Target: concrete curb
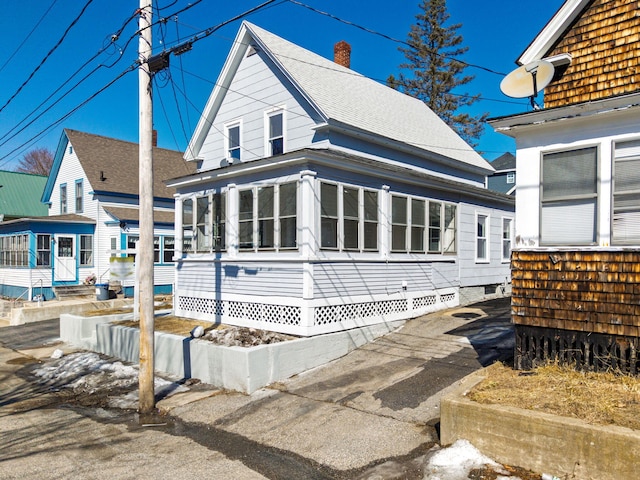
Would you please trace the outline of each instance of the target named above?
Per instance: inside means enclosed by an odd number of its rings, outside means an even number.
[[[538,472],[545,472],[563,478],[609,480],[630,480],[638,478],[640,466],[640,432],[623,427],[591,425],[577,419],[562,417],[540,412],[499,405],[479,404],[468,399],[465,394],[484,378],[481,370],[465,377],[454,391],[441,400],[441,445],[449,445],[460,439],[467,439],[484,454],[504,464],[515,465]]]
[[[265,386],[330,362],[371,341],[394,330],[404,324],[403,320],[340,332],[251,347],[231,347],[216,345],[207,341],[155,331],[155,369],[182,378],[199,378],[202,382],[218,387],[250,394]],[[123,316],[84,317],[79,315],[63,314],[60,318],[60,336],[64,342],[137,364],[139,357],[139,329],[116,325],[108,322],[123,320]]]

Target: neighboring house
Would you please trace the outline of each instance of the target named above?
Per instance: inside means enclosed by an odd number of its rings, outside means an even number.
[[[466,303],[509,287],[509,254],[514,207],[511,197],[486,190],[484,178],[494,170],[421,101],[392,90],[347,68],[306,50],[245,21],[241,27],[184,157],[198,165],[198,173],[168,181],[168,185],[176,188],[176,250],[180,249],[176,265],[174,307],[177,315],[304,335],[313,335],[414,316],[448,306]],[[348,43],[336,44],[336,59],[348,57]]]
[[[23,217],[33,217],[46,216],[48,213],[47,207],[41,201],[41,196],[47,181],[46,176],[9,171],[0,171],[0,222]]]
[[[72,130],[65,129],[61,136],[50,175],[41,195],[42,204],[48,205],[49,216],[38,218],[24,218],[0,224],[0,242],[4,248],[0,268],[0,294],[9,297],[32,297],[41,294],[47,299],[54,297],[53,288],[62,285],[78,285],[90,276],[95,276],[97,283],[108,283],[110,276],[110,257],[130,255],[139,234],[138,184],[139,149],[137,144]],[[174,274],[174,206],[173,191],[162,182],[180,172],[187,174],[194,171],[184,160],[180,152],[153,148],[154,174],[154,212],[155,256],[154,281],[156,293],[171,293]],[[133,278],[123,281],[125,295],[132,295],[134,282]]]
[[[516,157],[508,151],[491,162],[492,166],[496,171],[487,177],[487,188],[490,190],[496,191],[510,195],[515,195],[516,177]]]
[[[634,373],[640,367],[636,353],[640,348],[639,292],[640,271],[640,25],[637,0],[567,0],[519,58],[519,65],[546,58],[557,66],[555,78],[544,91],[544,109],[489,121],[495,130],[515,138],[517,149],[516,236],[513,257],[513,308],[517,337],[516,360],[525,367],[559,355],[590,368],[617,367]]]

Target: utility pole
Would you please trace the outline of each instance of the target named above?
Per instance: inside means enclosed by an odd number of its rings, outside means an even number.
[[[152,50],[152,0],[140,0],[139,21],[139,131],[139,215],[140,235],[136,260],[139,270],[140,343],[139,362],[139,413],[144,414],[152,413],[155,409],[154,374],[154,302],[153,257],[154,253],[153,234],[154,225],[153,210],[153,149],[152,136],[153,126],[152,103],[152,73],[148,63]]]

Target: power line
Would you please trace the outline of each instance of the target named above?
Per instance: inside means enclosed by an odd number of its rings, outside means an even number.
[[[135,70],[138,66],[138,62],[135,62],[108,83],[61,117],[35,135],[30,138],[14,149],[0,158],[1,163],[11,155],[29,144],[33,141],[36,140],[52,129],[57,126],[97,96],[115,83],[121,78],[128,73]]]
[[[44,13],[25,38],[0,68],[0,73],[20,50],[28,40],[31,36],[37,29],[41,23],[51,10],[58,0],[54,0],[47,10]]]
[[[340,22],[392,41],[413,48],[414,46],[407,42],[368,28],[347,20],[341,18],[327,12],[322,11],[311,6],[295,0],[285,0],[294,4],[308,9],[314,12],[331,18]],[[483,66],[466,62],[456,58],[452,58],[444,54],[434,51],[435,54],[441,57],[458,62],[468,67],[476,68],[496,75],[505,76],[505,73],[499,72]]]
[[[18,89],[7,101],[1,108],[0,106],[0,112],[2,112],[20,92],[29,82],[35,75],[39,69],[43,66],[46,61],[62,43],[71,29],[75,26],[93,0],[88,0],[84,7],[75,19],[71,23],[66,29],[62,36],[54,46],[45,56]]]

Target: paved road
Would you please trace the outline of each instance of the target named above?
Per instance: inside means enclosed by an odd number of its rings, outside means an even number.
[[[33,348],[57,340],[56,323],[0,328],[0,478],[110,478],[267,478],[350,479],[355,478],[422,479],[425,457],[438,438],[439,400],[460,378],[498,359],[509,362],[513,352],[513,332],[509,319],[509,299],[501,299],[429,315],[408,322],[404,327],[329,364],[259,391],[250,396],[203,387],[158,403],[168,414],[141,420],[135,413],[95,407],[83,407],[35,385],[28,375],[36,359],[55,347]]]

